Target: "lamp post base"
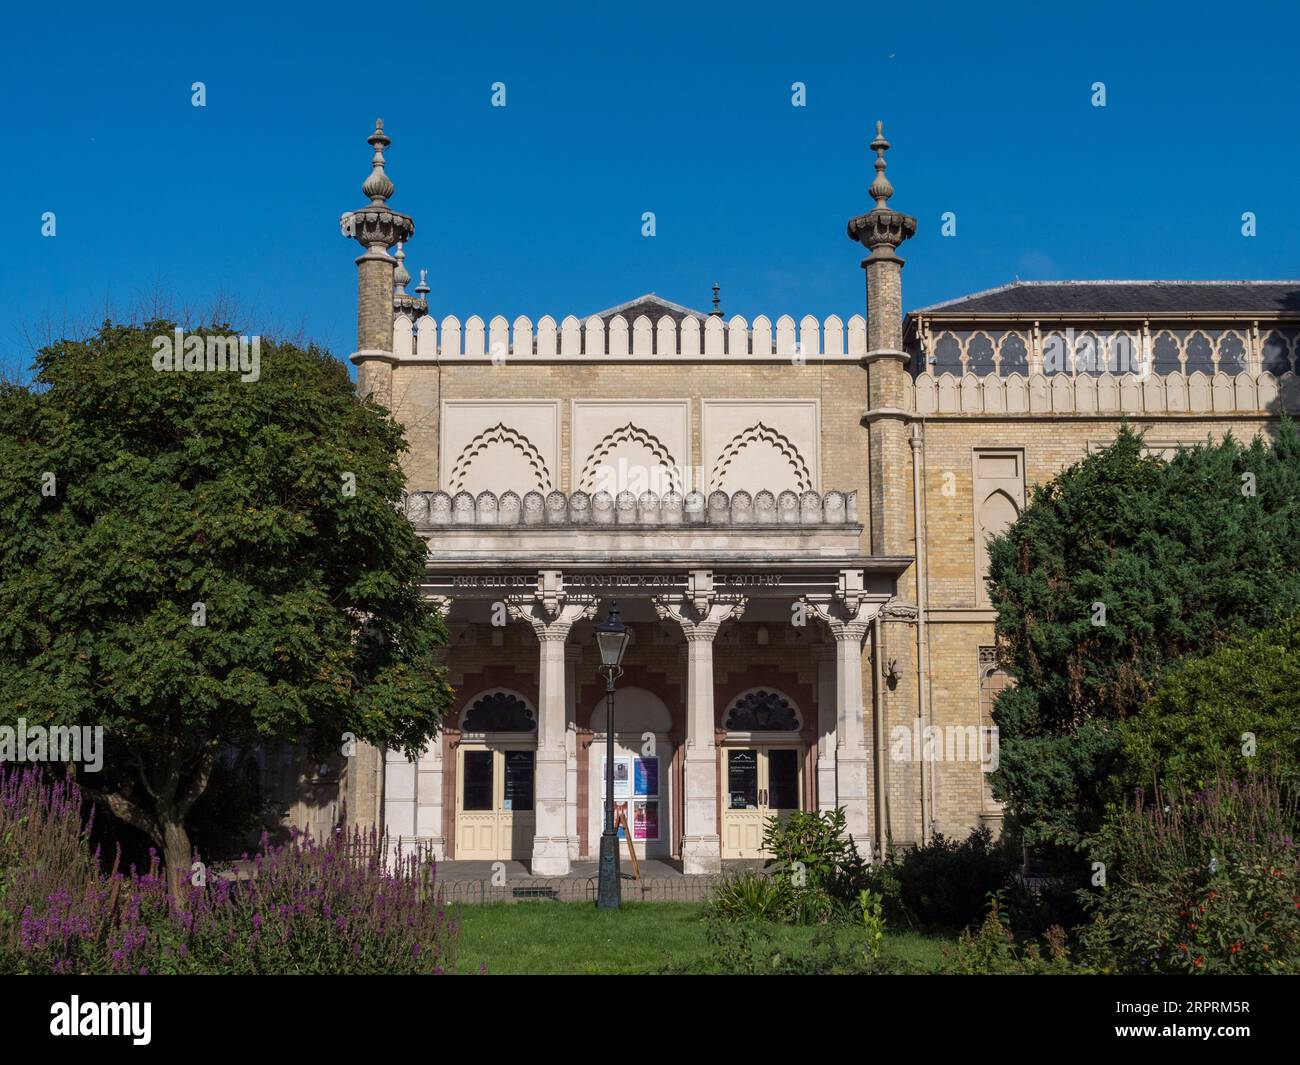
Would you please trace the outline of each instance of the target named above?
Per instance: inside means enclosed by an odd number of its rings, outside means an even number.
[[[620,908],[621,898],[621,890],[617,832],[603,832],[600,839],[597,907],[603,909],[611,908],[616,909]]]

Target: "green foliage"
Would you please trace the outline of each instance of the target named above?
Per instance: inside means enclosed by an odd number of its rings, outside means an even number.
[[[1007,925],[998,898],[993,898],[985,919],[976,932],[966,930],[961,934],[955,947],[948,951],[947,972],[954,975],[1064,975],[1076,970],[1071,966],[1065,931],[1059,925],[1049,928],[1045,936],[1047,953],[1035,942],[1028,942],[1022,947],[1017,944],[1016,937]]]
[[[843,808],[821,811],[796,811],[782,818],[772,817],[765,826],[764,847],[772,856],[764,865],[772,870],[787,911],[787,919],[797,924],[812,924],[851,917],[861,887],[865,884],[867,868],[846,828],[846,814]]]
[[[435,734],[450,694],[433,656],[446,632],[420,595],[425,546],[396,508],[403,489],[401,429],[380,407],[357,398],[345,367],[322,350],[263,341],[259,380],[246,382],[230,372],[156,372],[152,366],[153,340],[172,334],[173,323],[106,324],[89,339],[61,341],[40,352],[34,388],[0,387],[0,723],[102,725],[107,747],[104,773],[83,778],[111,801],[109,808],[165,847],[171,869],[190,864],[184,826],[221,749],[306,739],[315,753],[337,752],[346,735],[413,753]],[[206,607],[206,625],[193,624],[195,603]]]
[[[861,975],[906,974],[916,971],[912,964],[881,952],[879,943],[863,937],[856,929],[839,926],[829,926],[818,930],[807,944],[796,946],[778,942],[770,925],[754,922],[708,921],[707,933],[713,952],[708,967],[711,972],[729,975]]]
[[[1194,787],[1206,786],[1222,773],[1243,780],[1251,766],[1266,766],[1283,784],[1300,785],[1300,615],[1294,615],[1270,627],[1228,642],[1204,658],[1187,660],[1166,672],[1152,699],[1120,728],[1124,756],[1117,772],[1117,789],[1130,796],[1136,786],[1187,784]],[[1254,752],[1245,747],[1245,733],[1254,736]]]
[[[982,827],[960,842],[936,833],[925,846],[897,851],[891,848],[885,860],[872,867],[868,877],[872,890],[878,893],[891,926],[957,932],[981,920],[990,897],[1008,885],[1018,866],[1018,857],[1005,846],[994,841],[989,829]]]
[[[1294,973],[1300,970],[1300,848],[1295,837],[1300,824],[1295,795],[1284,791],[1263,774],[1251,773],[1243,783],[1221,777],[1199,792],[1178,785],[1149,805],[1141,797],[1117,813],[1091,843],[1097,858],[1105,863],[1106,882],[1090,901],[1096,919],[1082,937],[1090,962],[1098,971],[1134,973]]]
[[[1180,451],[1170,462],[1143,455],[1142,439],[1125,428],[1110,447],[1091,455],[1035,489],[1029,506],[1009,529],[990,543],[990,587],[1002,660],[1017,683],[998,697],[993,716],[1000,730],[1000,764],[992,783],[1032,845],[1044,840],[1073,845],[1099,825],[1106,789],[1120,752],[1119,724],[1137,713],[1154,692],[1167,665],[1188,654],[1198,653],[1268,624],[1300,599],[1300,435],[1285,418],[1272,445],[1259,437],[1247,448],[1232,439]],[[1098,624],[1097,603],[1105,606],[1104,624]]]
[[[777,881],[772,877],[749,869],[723,877],[711,890],[705,905],[705,914],[717,920],[756,920],[783,921],[787,909],[786,902]]]
[[[765,920],[797,925],[859,920],[862,890],[867,878],[866,866],[846,830],[844,809],[829,811],[798,811],[781,818],[772,817],[765,826],[764,848],[773,855],[765,864],[770,876],[750,870],[726,877],[713,889],[706,905],[706,915],[719,920]]]
[[[864,950],[873,958],[879,956],[884,940],[886,925],[883,910],[883,899],[867,889],[859,890],[857,908],[860,918],[864,941]]]

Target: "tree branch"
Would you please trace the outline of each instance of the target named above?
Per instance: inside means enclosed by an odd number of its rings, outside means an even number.
[[[163,837],[160,825],[153,816],[135,802],[116,792],[103,792],[89,787],[78,781],[78,786],[83,793],[96,801],[103,803],[115,816],[143,832],[150,837],[157,846],[163,847]]]

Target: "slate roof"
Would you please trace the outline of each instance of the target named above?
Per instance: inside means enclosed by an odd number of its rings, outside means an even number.
[[[1300,315],[1300,281],[1106,281],[1021,281],[910,311],[908,318],[923,315],[927,317],[1063,315],[1078,316],[1136,314],[1171,317],[1182,314],[1217,314]]]
[[[663,299],[651,292],[619,305],[593,313],[607,324],[614,317],[619,314],[631,325],[639,316],[644,315],[657,325],[660,319],[666,315],[670,317],[679,325],[686,317],[693,317],[701,321],[708,317],[705,313]],[[581,320],[585,321],[594,315],[587,315]]]

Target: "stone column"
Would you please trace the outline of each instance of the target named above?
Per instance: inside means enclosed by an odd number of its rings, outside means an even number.
[[[744,598],[736,595],[718,595],[713,591],[711,571],[693,571],[690,576],[690,590],[683,598],[657,597],[653,600],[659,618],[675,620],[681,627],[687,642],[687,701],[684,770],[684,819],[682,841],[683,871],[688,874],[715,874],[721,871],[721,840],[718,819],[718,760],[715,732],[713,642],[723,621],[740,618],[744,609]]]
[[[446,856],[446,812],[443,802],[444,746],[442,734],[447,727],[453,727],[458,723],[444,721],[438,735],[433,738],[419,759],[417,767],[417,836],[427,844],[435,861],[444,861]],[[451,611],[452,599],[444,596],[433,596],[431,600],[445,624]],[[448,664],[450,647],[440,647],[436,653],[438,664],[445,669]]]
[[[873,854],[870,811],[872,777],[865,725],[862,653],[864,640],[874,618],[888,600],[888,596],[868,596],[862,592],[862,571],[841,571],[840,592],[833,596],[811,596],[806,600],[811,610],[826,626],[834,640],[836,729],[836,805],[846,810],[846,826],[862,856],[870,860]]]
[[[817,672],[818,725],[817,792],[817,805],[819,810],[834,810],[837,806],[837,729],[838,705],[836,691],[836,662],[834,645],[817,645],[811,649]]]
[[[578,768],[577,763],[576,703],[578,689],[577,678],[577,667],[582,654],[579,647],[566,647],[566,707],[565,730],[566,772],[566,830],[569,840],[569,855],[571,860],[578,859],[580,844],[577,825],[578,814],[577,797]]]
[[[594,597],[540,596],[540,580],[538,598],[512,597],[505,602],[512,616],[531,625],[538,639],[540,651],[539,668],[538,729],[534,792],[535,834],[531,867],[532,874],[542,876],[567,876],[570,870],[570,846],[568,834],[568,756],[566,740],[567,686],[566,641],[574,621],[594,615],[597,604]]]

